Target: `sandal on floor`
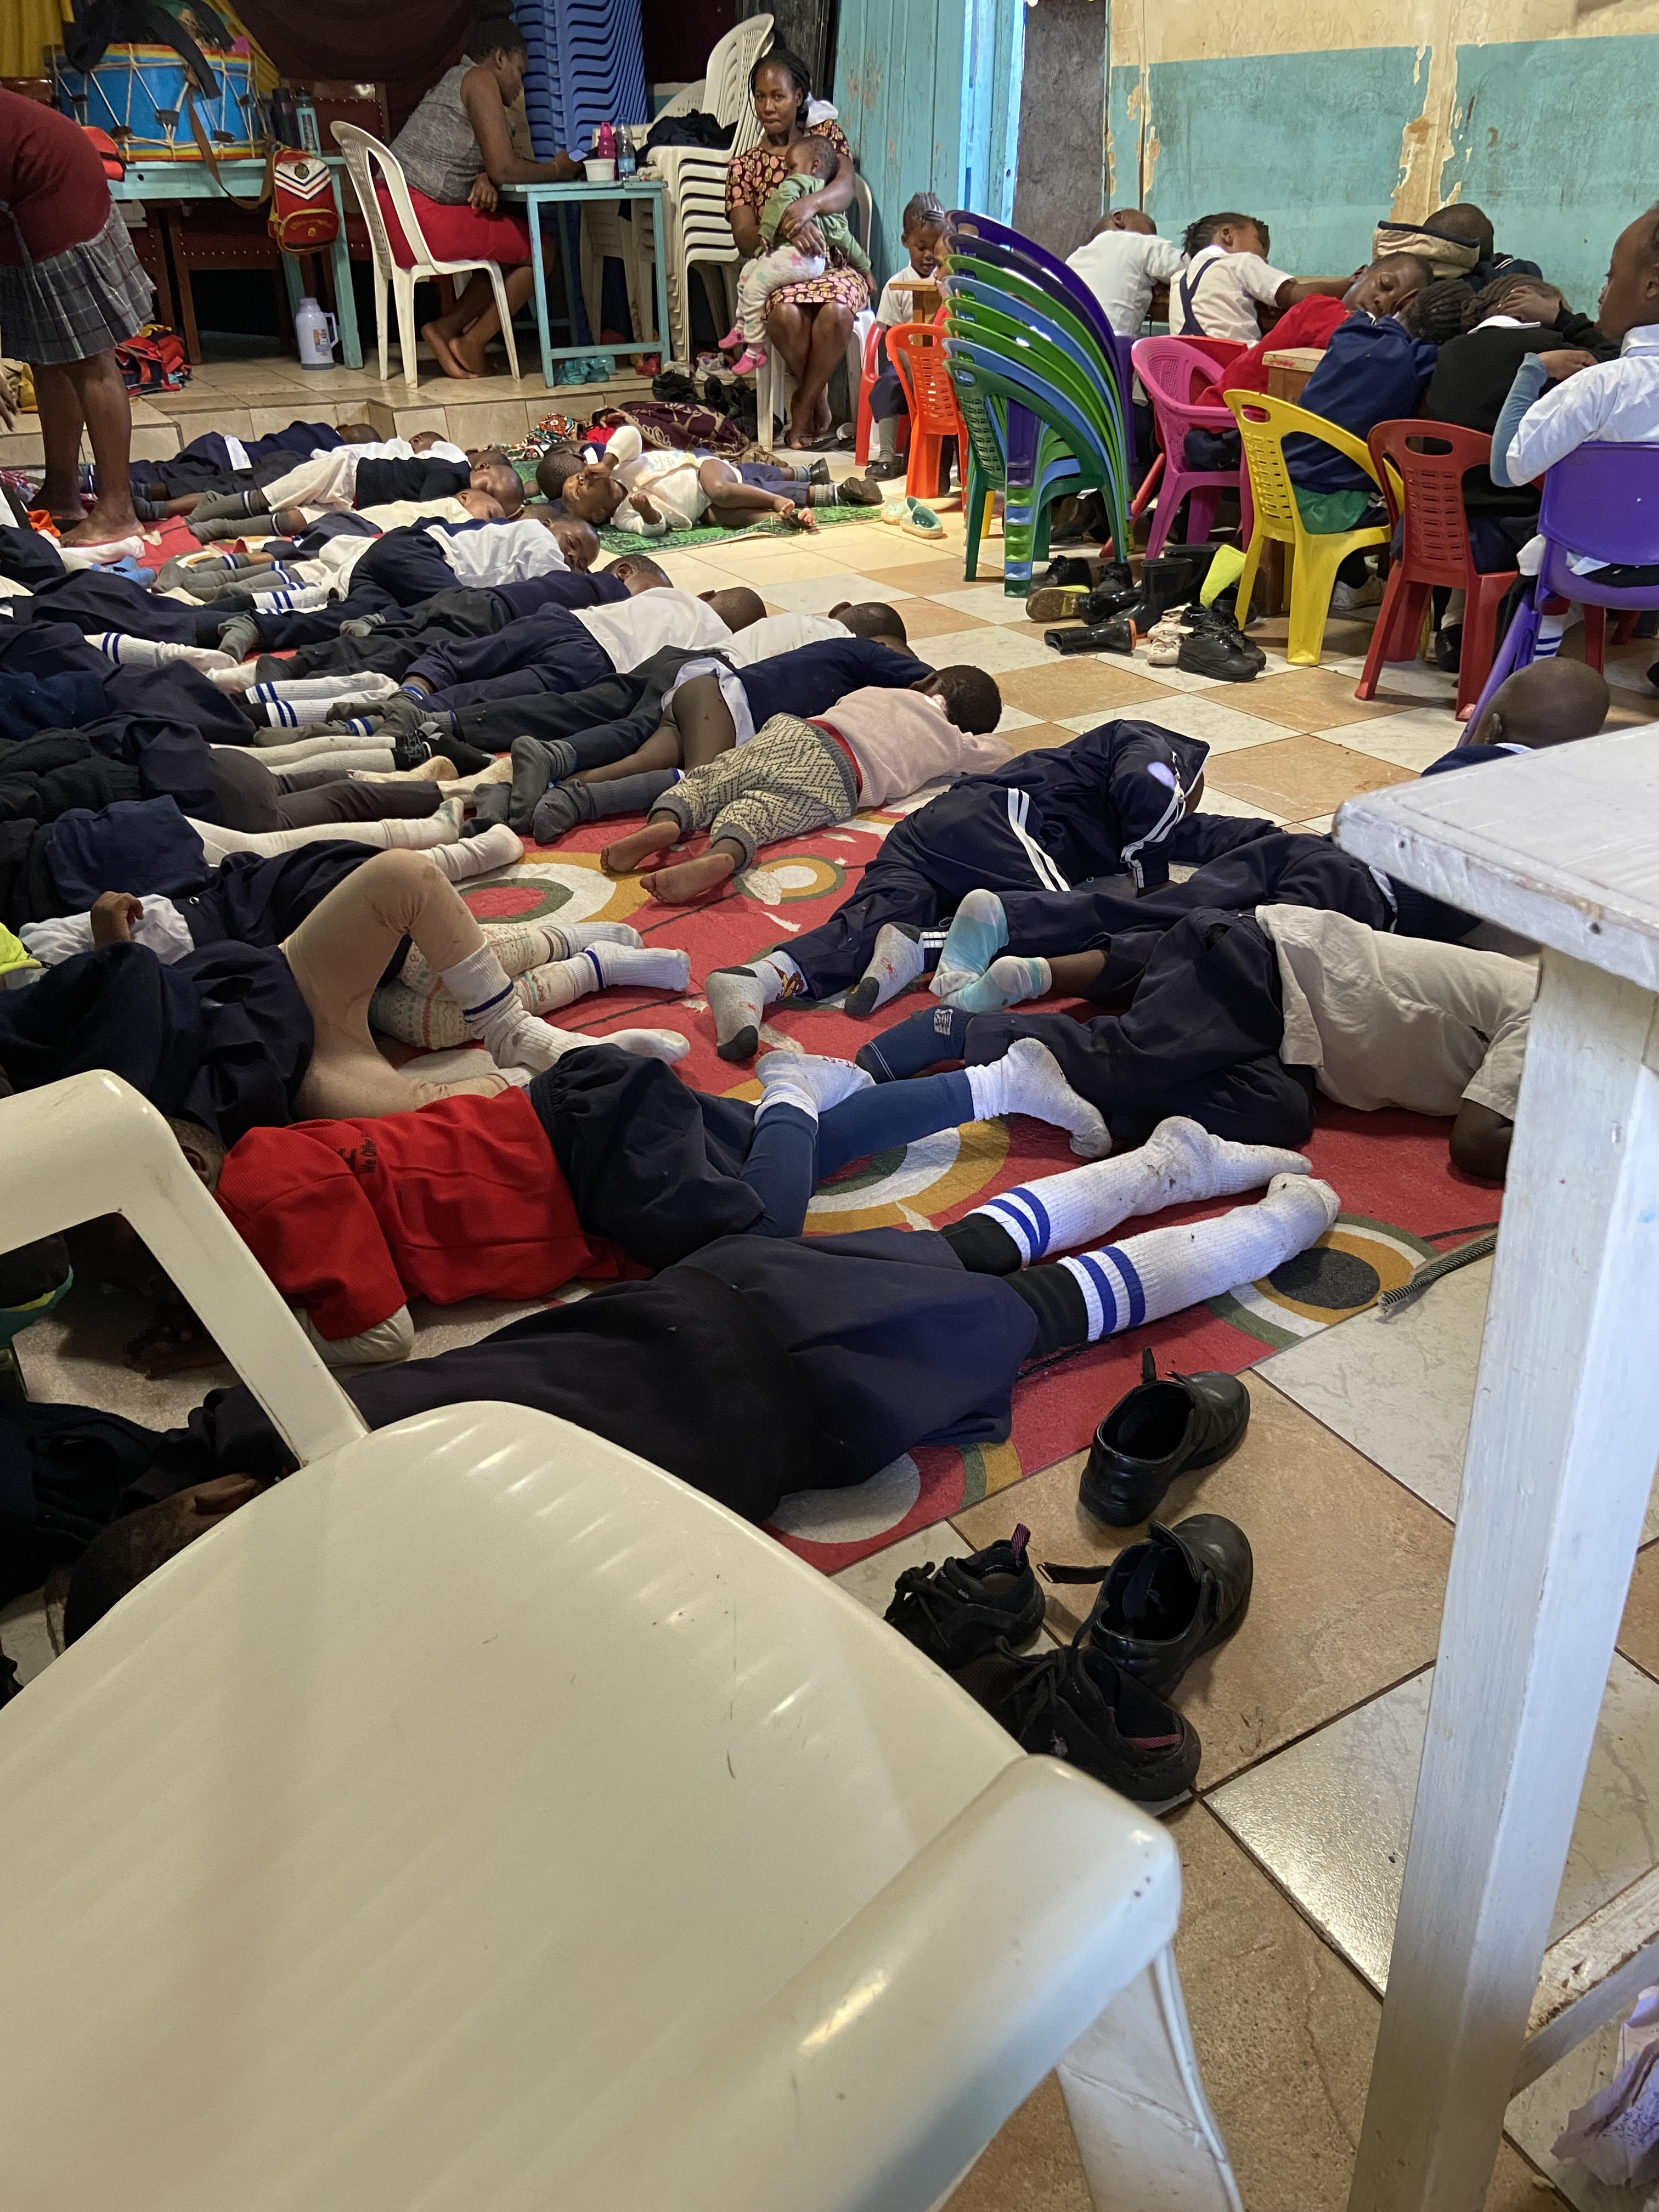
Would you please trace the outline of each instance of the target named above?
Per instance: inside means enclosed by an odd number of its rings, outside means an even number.
[[[944,526],[936,514],[920,501],[913,498],[907,501],[908,512],[900,526],[908,532],[926,540],[941,541],[945,534]]]

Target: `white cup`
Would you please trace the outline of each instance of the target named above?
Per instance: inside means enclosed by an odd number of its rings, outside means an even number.
[[[588,159],[583,164],[586,180],[594,183],[610,183],[615,181],[617,166],[614,160]]]

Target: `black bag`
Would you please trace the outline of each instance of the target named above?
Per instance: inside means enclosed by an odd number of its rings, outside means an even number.
[[[735,124],[722,126],[714,115],[699,110],[678,115],[661,117],[652,127],[645,141],[647,150],[661,147],[689,147],[715,150],[730,149],[735,132]]]

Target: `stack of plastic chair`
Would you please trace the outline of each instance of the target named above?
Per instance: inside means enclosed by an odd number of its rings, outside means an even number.
[[[648,118],[639,0],[519,0],[514,15],[526,41],[526,104],[535,151],[544,160],[562,149],[580,159],[589,153],[600,123],[642,124]]]
[[[949,445],[955,443],[965,485],[969,459],[969,442],[957,399],[945,333],[931,322],[902,324],[889,328],[887,337],[889,357],[898,376],[908,409],[909,440],[906,495],[925,500],[940,496],[948,491]]]
[[[1533,659],[1541,599],[1562,597],[1583,610],[1585,661],[1598,671],[1602,667],[1606,611],[1633,616],[1659,609],[1659,584],[1621,588],[1598,582],[1595,573],[1581,574],[1568,565],[1575,553],[1608,566],[1659,566],[1659,442],[1620,444],[1590,441],[1557,462],[1544,476],[1539,526],[1546,543],[1542,562],[1531,591],[1512,623],[1471,717],[1477,720],[1504,677]]]
[[[1391,569],[1356,697],[1374,697],[1382,663],[1414,660],[1431,591],[1440,586],[1466,592],[1456,701],[1460,715],[1471,707],[1481,691],[1492,664],[1497,614],[1517,572],[1481,574],[1474,566],[1463,499],[1463,477],[1471,469],[1489,470],[1490,435],[1468,428],[1413,418],[1376,425],[1366,441],[1384,491],[1391,528],[1403,521],[1402,550]],[[1395,477],[1402,488],[1396,499]]]
[[[757,375],[757,440],[768,453],[774,449],[776,419],[785,403],[793,378],[775,348]],[[866,353],[875,329],[874,312],[867,307],[855,315],[845,358],[849,398],[856,411],[861,389]],[[872,198],[866,180],[855,176],[854,204],[848,212],[850,228],[867,252],[872,232]]]
[[[658,242],[658,250],[665,252],[672,358],[687,365],[692,358],[689,285],[691,267],[701,266],[719,334],[730,325],[736,286],[721,282],[718,301],[709,281],[709,268],[732,269],[741,258],[726,215],[726,179],[732,158],[751,149],[762,138],[749,83],[750,70],[772,40],[773,17],[764,14],[741,20],[712,49],[704,81],[684,88],[656,120],[680,113],[706,112],[734,132],[728,149],[678,147],[652,149],[649,168],[665,179],[667,238]]]
[[[104,1213],[122,1212],[214,1333],[298,1468],[141,1583],[0,1713],[0,1940],[9,2002],[0,2014],[7,2204],[154,2212],[159,2208],[582,2208],[582,2212],[921,2212],[942,2203],[1009,2114],[1057,2067],[1096,2205],[1240,2212],[1241,2199],[1200,2082],[1173,1958],[1182,1878],[1169,1831],[1073,1767],[1024,1753],[939,1667],[769,1534],[615,1444],[547,1413],[494,1402],[441,1406],[370,1433],[152,1109],[112,1076],[93,1073],[0,1103],[9,1246]]]
[[[1159,556],[1184,500],[1188,502],[1184,542],[1200,544],[1207,541],[1221,491],[1231,489],[1249,500],[1240,466],[1208,471],[1189,469],[1185,459],[1185,438],[1190,429],[1232,434],[1235,425],[1225,404],[1198,403],[1194,394],[1213,389],[1215,362],[1182,338],[1167,337],[1139,338],[1133,347],[1133,365],[1153,410],[1164,459],[1154,520],[1146,550],[1147,558]],[[1248,509],[1244,520],[1244,536],[1249,537]]]
[[[1287,659],[1292,665],[1317,665],[1337,570],[1350,553],[1389,542],[1392,532],[1387,525],[1335,532],[1310,532],[1303,520],[1282,446],[1286,436],[1303,434],[1330,446],[1355,465],[1382,490],[1382,475],[1365,445],[1327,419],[1285,401],[1251,392],[1231,392],[1226,398],[1241,434],[1251,495],[1252,526],[1235,599],[1241,622],[1245,621],[1263,550],[1269,541],[1282,542],[1293,549]]]

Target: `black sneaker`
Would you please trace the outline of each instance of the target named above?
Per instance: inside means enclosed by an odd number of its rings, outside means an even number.
[[[1016,1647],[1028,1641],[1042,1625],[1046,1602],[1026,1558],[1030,1531],[1021,1523],[1010,1537],[973,1554],[908,1570],[900,1576],[884,1618],[927,1656],[950,1671],[965,1665],[1004,1643]]]
[[[896,457],[891,459],[875,459],[867,464],[866,472],[868,477],[878,483],[903,478],[908,475],[908,459],[903,457]]]
[[[1180,647],[1176,665],[1181,670],[1227,681],[1242,682],[1254,680],[1266,665],[1265,654],[1234,628],[1203,628],[1189,631]]]
[[[1135,628],[1127,617],[1118,616],[1108,621],[1069,630],[1054,629],[1044,632],[1044,645],[1063,654],[1108,652],[1133,654],[1136,635]]]
[[[876,482],[868,476],[850,476],[842,481],[837,489],[837,504],[848,506],[878,507],[884,503],[884,495]]]
[[[816,485],[826,485],[831,482],[831,474],[827,459],[821,458],[811,463],[807,473],[807,483]]]
[[[1080,587],[1085,591],[1094,587],[1098,564],[1084,556],[1057,556],[1051,559],[1039,583],[1045,587]]]
[[[1079,1490],[1081,1504],[1112,1526],[1130,1526],[1148,1519],[1178,1475],[1220,1462],[1242,1443],[1251,1414],[1249,1391],[1235,1376],[1215,1372],[1157,1378],[1154,1355],[1149,1347],[1143,1353],[1143,1380],[1112,1408],[1097,1431]]]
[[[1171,612],[1170,618],[1188,631],[1215,631],[1231,635],[1242,635],[1231,614],[1218,607],[1206,606],[1196,600]]]
[[[1461,655],[1463,630],[1460,624],[1437,629],[1434,638],[1434,655],[1437,666],[1444,672],[1458,673],[1461,665]]]
[[[1176,1797],[1191,1787],[1200,1765],[1200,1747],[1196,1729],[1162,1698],[1124,1672],[1102,1651],[1075,1644],[1022,1659],[1004,1646],[957,1671],[957,1679],[1027,1751],[1063,1759],[1137,1802],[1157,1802]]]
[[[1055,1583],[1102,1581],[1103,1587],[1074,1641],[1102,1651],[1124,1671],[1161,1696],[1170,1697],[1197,1656],[1232,1636],[1248,1610],[1253,1576],[1252,1553],[1243,1529],[1222,1516],[1200,1513],[1170,1528],[1153,1522],[1146,1540],[1129,1545],[1105,1568],[1072,1568],[1044,1563],[1042,1574]]]

